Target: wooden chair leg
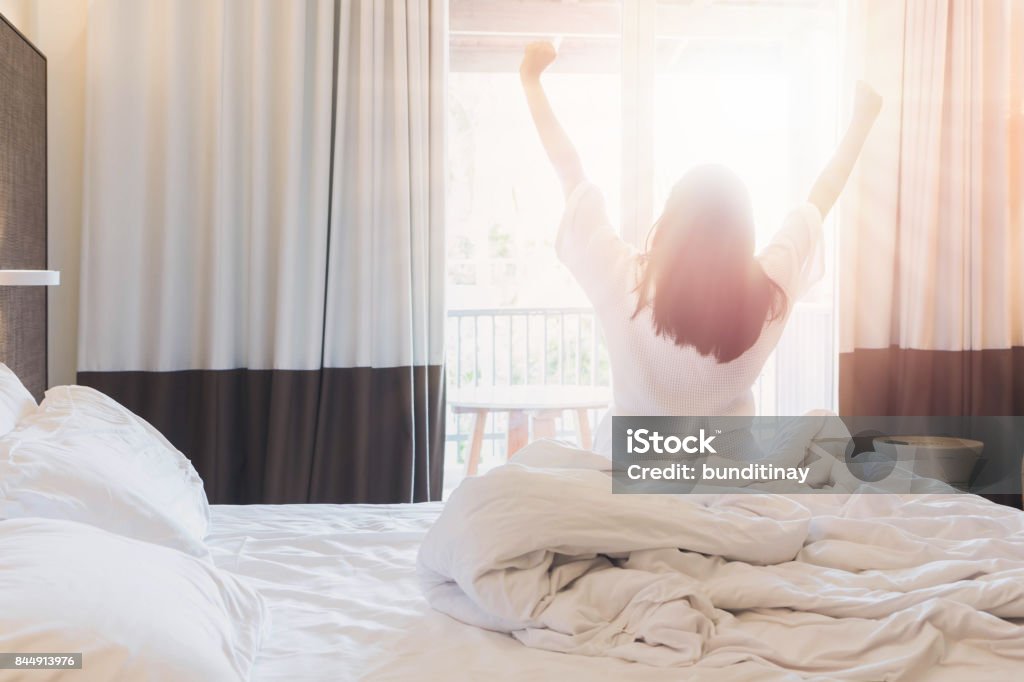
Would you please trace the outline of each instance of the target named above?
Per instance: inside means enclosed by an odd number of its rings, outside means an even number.
[[[467,462],[466,475],[471,476],[476,475],[480,460],[488,413],[488,410],[476,410],[474,413],[474,423],[469,455]]]
[[[578,438],[580,447],[586,450],[591,450],[593,446],[588,410],[584,408],[576,409],[576,417]]]
[[[561,414],[561,410],[544,410],[533,415],[532,423],[533,425],[533,439],[536,440],[544,438],[555,438],[557,434],[555,419]]]
[[[506,455],[509,460],[516,452],[527,444],[529,440],[529,421],[526,413],[520,410],[510,410],[508,418],[507,445]]]

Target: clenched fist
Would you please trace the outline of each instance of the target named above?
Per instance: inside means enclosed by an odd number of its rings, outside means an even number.
[[[557,53],[555,48],[552,43],[544,41],[530,43],[526,46],[520,68],[521,79],[533,79],[538,78],[545,69],[555,60]]]

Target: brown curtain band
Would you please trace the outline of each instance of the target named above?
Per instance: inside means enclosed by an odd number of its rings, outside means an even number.
[[[190,459],[204,481],[211,503],[390,503],[441,499],[444,453],[444,378],[440,365],[390,368],[327,368],[320,370],[192,370],[169,372],[80,372],[78,382],[102,391],[150,422]]]

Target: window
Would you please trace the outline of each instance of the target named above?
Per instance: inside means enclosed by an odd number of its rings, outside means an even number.
[[[563,205],[560,188],[534,132],[519,86],[518,64],[525,43],[545,38],[559,45],[559,58],[545,82],[554,107],[580,150],[589,176],[604,189],[612,217],[619,216],[623,237],[640,245],[676,178],[697,162],[714,161],[731,166],[750,184],[762,245],[772,236],[787,211],[800,202],[829,153],[837,131],[838,50],[841,22],[833,0],[575,0],[451,0],[449,97],[448,364],[450,393],[471,388],[542,385],[607,386],[610,376],[586,298],[554,257],[553,242]],[[794,309],[789,328],[755,391],[759,412],[792,414],[833,405],[832,286],[827,280]],[[464,475],[472,447],[475,413],[471,409],[449,415],[448,488]],[[490,412],[482,431],[482,469],[504,460],[510,414]],[[578,430],[568,415],[554,425],[557,434],[574,439]]]

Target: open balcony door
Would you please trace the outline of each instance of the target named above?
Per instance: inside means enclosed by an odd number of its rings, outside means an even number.
[[[594,397],[606,392],[611,379],[606,356],[588,302],[556,258],[552,243],[565,201],[537,139],[519,88],[518,66],[523,47],[532,40],[555,40],[560,56],[545,79],[552,102],[580,150],[589,178],[603,189],[611,216],[619,216],[621,235],[640,249],[673,181],[687,167],[703,161],[721,161],[737,169],[750,185],[757,208],[760,244],[766,243],[789,208],[800,202],[830,150],[837,131],[838,50],[842,19],[833,0],[740,5],[710,0],[683,3],[666,0],[563,2],[556,0],[450,0],[447,336],[449,403],[466,390],[524,386],[592,386]],[[754,390],[760,413],[793,414],[834,405],[833,303],[831,277],[797,307],[782,342]],[[476,463],[477,471],[504,460],[517,416],[492,411],[482,427],[471,407],[449,412],[446,488],[456,483],[470,465],[474,442],[480,442],[484,461]],[[567,408],[553,426],[559,438],[582,440],[576,412]]]

